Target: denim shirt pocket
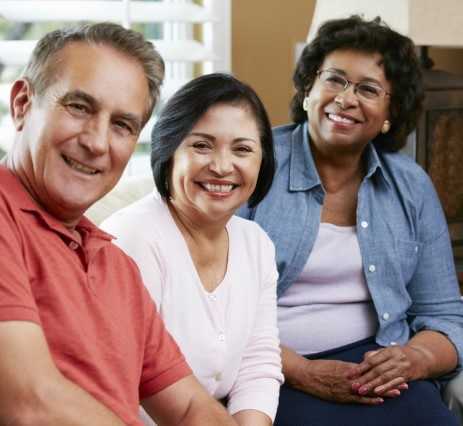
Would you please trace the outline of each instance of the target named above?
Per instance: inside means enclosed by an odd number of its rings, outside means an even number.
[[[419,255],[423,244],[410,240],[396,239],[396,250],[398,262],[400,264],[403,280],[406,286],[410,282],[415,272],[417,266]]]

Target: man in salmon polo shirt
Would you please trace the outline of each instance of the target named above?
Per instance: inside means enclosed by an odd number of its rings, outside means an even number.
[[[37,45],[22,77],[12,85],[10,111],[16,129],[14,145],[0,173],[0,425],[96,425],[141,425],[138,414],[140,400],[148,413],[159,425],[235,425],[224,409],[205,392],[193,376],[177,346],[166,330],[141,282],[139,272],[132,260],[111,243],[111,236],[100,230],[83,216],[87,208],[109,191],[116,184],[135,146],[138,137],[158,98],[164,67],[162,59],[141,35],[115,24],[101,23],[48,34]]]

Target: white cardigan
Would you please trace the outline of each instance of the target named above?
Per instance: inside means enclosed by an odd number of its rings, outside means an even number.
[[[179,345],[196,376],[209,393],[217,399],[228,397],[228,409],[231,414],[247,409],[254,409],[266,413],[273,421],[278,403],[279,387],[283,380],[276,317],[276,290],[277,274],[273,244],[265,233],[256,223],[233,216],[227,225],[229,240],[229,251],[227,271],[223,280],[213,292],[208,293],[201,283],[185,241],[162,198],[155,192],[117,212],[102,224],[102,228],[117,237],[115,243],[134,259],[140,268],[145,284],[155,301],[168,329]]]

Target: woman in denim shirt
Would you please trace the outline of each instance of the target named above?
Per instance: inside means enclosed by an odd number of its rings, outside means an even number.
[[[443,404],[434,378],[446,376],[461,366],[463,354],[463,313],[446,222],[436,193],[428,176],[410,159],[396,152],[405,145],[406,136],[415,128],[423,100],[422,80],[412,41],[390,29],[378,20],[365,21],[358,17],[327,22],[303,52],[294,75],[296,90],[292,103],[293,124],[274,130],[278,168],[274,183],[267,197],[254,209],[243,207],[239,214],[256,221],[266,230],[276,246],[279,275],[279,324],[286,384],[282,387],[276,425],[300,425],[333,426],[357,424],[368,425],[457,425],[456,420]]]

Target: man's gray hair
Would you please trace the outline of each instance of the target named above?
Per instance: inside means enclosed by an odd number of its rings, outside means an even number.
[[[47,34],[39,40],[24,71],[23,76],[28,79],[37,95],[42,95],[58,75],[56,54],[70,42],[85,42],[89,44],[100,44],[111,47],[120,52],[136,60],[143,67],[149,88],[151,101],[148,110],[148,119],[159,98],[161,85],[164,77],[164,61],[151,42],[147,41],[142,34],[125,28],[117,24],[108,22],[81,25],[77,27],[56,30]]]

